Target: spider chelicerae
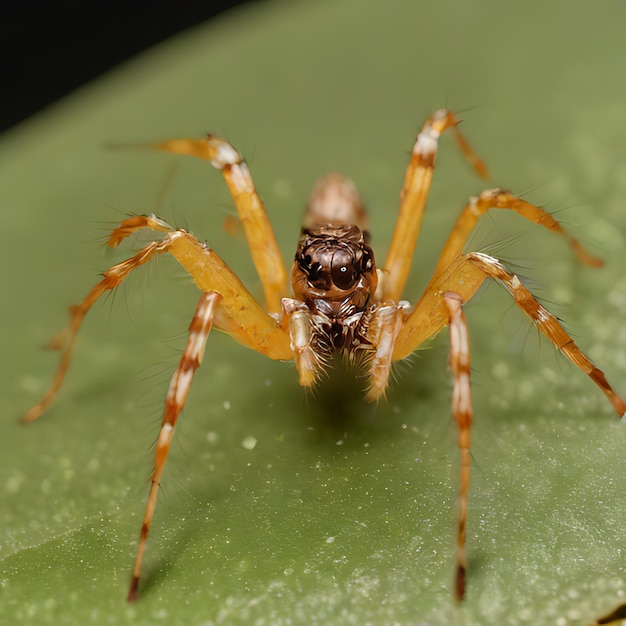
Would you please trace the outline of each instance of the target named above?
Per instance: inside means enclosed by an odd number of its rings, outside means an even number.
[[[142,561],[157,501],[157,493],[176,426],[213,325],[247,346],[275,360],[295,361],[301,386],[313,387],[330,357],[338,352],[365,369],[369,385],[367,400],[377,401],[385,391],[393,362],[404,359],[447,326],[450,338],[450,366],[454,379],[451,410],[458,428],[461,457],[459,507],[454,589],[456,599],[464,598],[467,561],[465,556],[467,497],[470,481],[470,429],[472,418],[469,338],[463,307],[487,278],[501,284],[543,335],[603,391],[620,417],[626,412],[626,403],[615,393],[602,372],[590,362],[552,314],[541,305],[516,276],[489,254],[463,251],[480,217],[490,209],[507,209],[565,238],[582,263],[599,268],[603,262],[590,254],[545,211],[502,189],[490,189],[468,200],[445,243],[427,287],[414,305],[400,299],[408,276],[431,183],[440,134],[452,128],[460,148],[479,175],[486,177],[486,168],[458,129],[458,120],[450,110],[438,110],[426,121],[416,139],[400,196],[400,207],[393,238],[382,270],[376,267],[364,208],[353,182],[337,173],[319,178],[312,192],[291,272],[291,297],[286,269],[267,214],[240,153],[223,139],[210,135],[203,140],[181,139],[155,144],[151,148],[205,159],[221,171],[234,200],[264,292],[263,307],[213,249],[183,229],[175,229],[157,216],[134,216],[122,221],[109,237],[108,246],[115,247],[137,230],[147,228],[159,236],[130,258],[108,269],[79,305],[72,306],[70,326],[50,343],[63,353],[54,381],[39,403],[24,414],[23,422],[34,422],[50,404],[67,373],[73,344],[85,316],[100,296],[118,286],[130,272],[160,253],[170,252],[190,275],[202,293],[190,326],[187,344],[169,387],[155,453],[154,468],[127,600],[137,599]]]

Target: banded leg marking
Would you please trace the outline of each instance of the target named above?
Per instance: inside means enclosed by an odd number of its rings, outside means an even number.
[[[550,231],[566,239],[568,243],[581,262],[593,267],[602,267],[603,261],[587,252],[580,242],[565,231],[559,222],[544,210],[513,195],[507,191],[498,188],[483,191],[479,197],[472,197],[462,211],[444,245],[433,274],[436,275],[445,269],[455,257],[462,255],[463,248],[481,216],[485,214],[489,209],[501,209],[513,211],[532,222],[544,227]]]
[[[71,317],[69,325],[50,342],[50,347],[61,350],[62,352],[61,360],[52,383],[40,401],[24,414],[20,421],[24,423],[29,423],[39,418],[49,406],[62,384],[70,364],[73,346],[77,335],[82,325],[85,316],[100,296],[118,286],[127,276],[131,271],[147,262],[155,255],[167,251],[169,244],[168,239],[150,243],[134,256],[104,271],[102,280],[92,288],[80,304],[72,306],[69,310]]]
[[[485,166],[456,126],[459,122],[451,111],[443,109],[436,112],[426,121],[417,137],[406,173],[402,190],[400,208],[394,232],[384,267],[385,276],[382,299],[387,300],[399,301],[409,273],[415,248],[420,230],[426,203],[432,180],[438,146],[439,137],[445,130],[452,128],[462,152],[480,176],[485,177],[487,173]]]
[[[487,255],[480,253],[472,253],[467,255],[468,261],[474,265],[487,275],[501,283],[511,295],[516,303],[531,319],[540,332],[577,367],[590,377],[610,401],[619,416],[623,416],[626,411],[626,404],[615,392],[607,381],[603,372],[593,364],[589,358],[583,353],[559,322],[556,317],[540,304],[527,288],[522,285],[517,276],[507,271],[498,261]]]
[[[61,360],[52,383],[40,401],[21,417],[21,422],[32,422],[41,416],[49,406],[62,384],[70,364],[73,346],[85,316],[97,300],[105,293],[114,289],[136,268],[146,263],[155,255],[169,252],[189,273],[200,290],[204,292],[216,291],[222,294],[224,301],[220,309],[220,318],[223,322],[224,329],[240,342],[275,360],[292,360],[294,357],[289,345],[289,335],[272,316],[268,315],[248,291],[238,277],[226,265],[216,253],[184,230],[174,230],[162,220],[154,216],[135,216],[125,220],[111,234],[108,245],[113,248],[135,231],[144,228],[166,233],[163,239],[149,243],[135,255],[105,271],[102,280],[91,289],[81,303],[70,308],[71,319],[69,325],[50,342],[50,347],[62,350]]]
[[[151,147],[168,152],[193,156],[210,162],[212,166],[221,171],[235,204],[244,229],[255,267],[264,288],[266,309],[270,312],[277,313],[281,311],[281,298],[288,293],[288,278],[283,259],[270,222],[262,202],[255,188],[248,166],[238,151],[226,141],[209,134],[206,139],[177,139],[155,144]]]
[[[400,360],[406,357],[425,341],[434,336],[448,324],[448,312],[440,294],[449,291],[456,292],[465,303],[471,299],[485,279],[492,278],[504,286],[522,311],[529,316],[540,332],[577,367],[591,378],[609,400],[620,418],[626,411],[626,402],[619,397],[607,381],[604,375],[579,348],[554,316],[542,306],[514,274],[505,269],[501,263],[491,256],[481,253],[471,253],[455,258],[448,268],[440,274],[432,278],[411,314],[400,331],[394,348],[393,361]]]
[[[156,506],[158,490],[178,418],[185,405],[194,375],[201,363],[217,305],[223,296],[215,292],[202,294],[190,326],[187,345],[171,380],[166,398],[162,424],[156,445],[154,469],[150,479],[151,484],[140,533],[139,545],[127,600],[131,602],[136,601],[143,557]]]
[[[457,544],[455,574],[455,596],[458,601],[464,599],[467,564],[466,553],[466,536],[467,502],[470,480],[470,430],[473,414],[470,380],[470,347],[467,323],[462,308],[463,301],[457,293],[445,292],[443,297],[449,316],[450,348],[449,362],[454,378],[454,384],[452,398],[452,413],[458,428],[461,458],[459,498],[459,513],[457,533]]]

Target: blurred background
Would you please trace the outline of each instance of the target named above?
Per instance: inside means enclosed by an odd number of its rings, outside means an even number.
[[[256,3],[260,0],[180,0],[174,3],[166,3],[155,10],[144,0],[80,2],[76,1],[48,2],[41,0],[9,0],[0,4],[0,74],[5,96],[0,99],[0,132],[22,121],[81,85],[93,79],[127,59],[181,31],[217,16],[240,5]]]

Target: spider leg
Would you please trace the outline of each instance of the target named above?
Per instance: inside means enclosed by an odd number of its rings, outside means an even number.
[[[283,312],[283,317],[289,332],[292,348],[299,377],[299,383],[304,387],[310,387],[314,386],[325,363],[325,356],[315,349],[313,342],[314,329],[311,311],[305,303],[293,298],[283,298],[282,302]]]
[[[407,316],[408,302],[401,302],[397,304],[393,302],[379,302],[374,306],[367,323],[367,339],[375,348],[368,363],[370,387],[365,399],[369,402],[377,401],[386,391],[393,361],[393,349],[399,333]]]
[[[223,139],[209,135],[204,139],[177,139],[155,144],[149,147],[168,152],[190,155],[203,160],[208,160],[215,168],[220,170],[231,193],[241,220],[256,269],[264,289],[266,309],[270,312],[277,313],[281,311],[281,299],[288,292],[288,278],[282,256],[270,222],[262,202],[255,188],[248,166],[237,150]]]
[[[472,418],[472,409],[470,379],[470,354],[467,324],[462,308],[462,298],[454,292],[447,291],[440,295],[440,299],[445,306],[450,333],[450,364],[454,377],[454,387],[452,397],[452,412],[459,431],[459,445],[461,452],[461,476],[459,498],[459,509],[455,579],[455,595],[458,600],[462,600],[464,596],[467,563],[465,554],[467,507],[467,498],[470,482],[470,429]],[[368,401],[377,400],[384,392],[387,385],[393,352],[393,348],[406,317],[405,306],[382,302],[375,311],[369,324],[368,338],[376,348],[370,367],[370,376],[371,386],[367,396]]]
[[[453,129],[460,148],[480,176],[487,177],[486,167],[457,128],[458,120],[451,111],[443,109],[436,112],[426,121],[417,137],[406,173],[400,199],[400,208],[394,232],[384,267],[385,278],[383,288],[382,299],[398,301],[401,295],[409,273],[414,251],[420,230],[426,203],[431,184],[440,135],[449,128]]]
[[[504,190],[497,188],[483,191],[479,197],[472,197],[462,211],[447,240],[444,245],[433,274],[436,275],[445,269],[453,259],[461,254],[464,246],[475,227],[480,217],[490,209],[504,209],[513,211],[532,222],[536,223],[565,238],[574,252],[583,263],[593,267],[599,267],[603,266],[603,261],[587,252],[578,240],[565,232],[560,223],[544,210],[521,199]]]
[[[443,299],[448,311],[450,336],[450,355],[449,360],[454,379],[454,384],[452,398],[452,412],[459,431],[459,446],[461,453],[459,504],[459,514],[457,532],[457,547],[455,577],[455,596],[458,601],[463,599],[465,591],[465,578],[467,563],[465,551],[466,539],[467,500],[470,482],[470,429],[473,413],[470,380],[470,348],[467,324],[462,308],[463,300],[458,294],[451,292],[444,292]]]
[[[217,306],[222,297],[217,291],[202,294],[189,328],[188,342],[177,368],[172,377],[166,398],[162,422],[156,446],[154,468],[150,478],[151,484],[140,533],[139,545],[127,599],[130,603],[137,599],[140,574],[143,557],[156,506],[158,490],[178,418],[185,405],[190,389],[193,377],[200,365]]]
[[[273,359],[282,360],[293,360],[288,333],[272,316],[268,315],[236,276],[216,253],[184,230],[174,230],[162,220],[153,216],[135,216],[125,220],[111,233],[108,246],[114,247],[136,230],[146,227],[167,234],[161,239],[150,243],[132,257],[104,271],[102,280],[93,287],[81,303],[70,308],[71,318],[69,327],[52,341],[52,347],[62,349],[62,357],[53,382],[40,401],[21,418],[24,423],[34,421],[45,411],[55,396],[63,381],[70,363],[73,344],[85,316],[100,296],[118,286],[130,272],[149,261],[155,255],[167,252],[173,255],[192,277],[200,290],[204,292],[217,292],[224,296],[218,311],[220,321],[217,325],[225,330],[241,343]]]
[[[619,397],[607,381],[604,375],[579,348],[554,316],[541,305],[515,275],[506,270],[502,264],[492,257],[482,253],[471,253],[458,257],[442,272],[432,278],[411,314],[400,331],[394,348],[393,361],[405,358],[426,340],[435,335],[448,324],[448,312],[441,294],[450,291],[456,292],[465,303],[472,298],[478,288],[486,278],[492,278],[506,288],[516,303],[531,319],[540,332],[548,338],[554,346],[597,385],[609,400],[619,416],[623,416],[626,411],[626,402]]]
[[[466,539],[467,497],[470,481],[470,429],[472,418],[472,410],[470,380],[470,357],[467,325],[462,309],[462,304],[470,300],[484,280],[491,278],[505,287],[516,303],[531,319],[542,334],[577,367],[591,378],[607,397],[620,417],[626,413],[626,402],[616,394],[607,381],[602,371],[595,367],[574,342],[554,316],[542,306],[522,284],[516,276],[507,270],[494,258],[482,253],[471,253],[456,258],[443,272],[434,275],[412,312],[406,319],[398,334],[392,356],[393,360],[399,360],[408,356],[422,343],[435,335],[447,325],[450,331],[450,364],[454,377],[452,411],[459,430],[459,445],[461,452],[461,476],[459,498],[459,515],[457,531],[457,549],[455,571],[455,596],[459,601],[464,598],[466,563],[465,545]]]

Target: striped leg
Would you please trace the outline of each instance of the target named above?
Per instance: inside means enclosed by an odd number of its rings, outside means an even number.
[[[455,257],[461,255],[463,248],[481,216],[485,214],[489,209],[502,209],[514,211],[523,217],[565,238],[581,262],[593,267],[599,267],[603,266],[603,261],[587,252],[578,240],[565,232],[560,223],[544,210],[521,199],[504,190],[498,188],[484,191],[478,197],[472,197],[462,211],[447,240],[443,247],[435,269],[433,275],[437,275],[447,267]]]
[[[203,160],[208,160],[215,168],[220,170],[230,190],[244,228],[253,260],[264,289],[267,312],[277,313],[281,311],[281,298],[287,294],[288,288],[287,272],[270,222],[262,202],[256,190],[248,167],[239,152],[223,139],[209,135],[204,139],[177,139],[155,144],[149,147],[173,153],[190,155]]]
[[[60,333],[48,344],[49,348],[62,350],[61,360],[52,383],[43,396],[41,400],[24,414],[21,419],[21,423],[28,423],[36,420],[45,412],[55,397],[65,378],[70,364],[72,351],[75,340],[85,317],[91,308],[102,295],[118,286],[132,270],[146,263],[155,255],[167,251],[167,240],[150,243],[134,256],[104,271],[102,280],[94,286],[80,304],[71,306],[69,310],[71,317],[69,326]],[[150,222],[150,227],[156,230],[164,230],[169,227],[157,218],[140,218]],[[112,233],[109,245],[117,245],[117,238],[122,237],[118,232],[122,227]],[[128,218],[127,223],[138,218]]]
[[[125,220],[111,233],[108,246],[114,247],[138,229],[146,228],[167,234],[162,239],[150,243],[132,257],[104,271],[102,280],[93,287],[81,303],[70,308],[71,318],[69,326],[51,342],[51,347],[62,350],[61,360],[53,382],[40,401],[22,417],[22,422],[32,422],[42,415],[54,398],[64,379],[70,363],[73,345],[84,318],[100,296],[115,288],[136,268],[146,263],[156,255],[168,252],[187,270],[200,290],[207,293],[214,291],[219,292],[224,298],[218,312],[217,325],[241,343],[273,359],[282,360],[293,360],[293,354],[290,347],[289,335],[272,316],[267,314],[234,273],[214,251],[184,230],[174,230],[162,220],[153,216],[135,216]]]
[[[470,253],[456,258],[446,270],[432,279],[409,317],[400,331],[394,347],[393,360],[397,361],[407,357],[422,343],[435,335],[449,323],[449,313],[441,295],[447,291],[456,292],[465,303],[471,299],[480,285],[488,278],[492,278],[506,288],[519,308],[529,316],[539,331],[548,338],[557,349],[596,384],[609,400],[620,417],[626,412],[626,402],[619,397],[607,381],[604,375],[579,348],[554,316],[542,306],[514,274],[510,273],[502,264],[492,257],[482,253]]]
[[[426,122],[418,135],[406,173],[401,195],[401,204],[392,240],[384,268],[385,276],[382,299],[386,300],[399,301],[408,276],[421,225],[427,199],[431,184],[440,135],[449,128],[453,129],[460,148],[480,176],[486,177],[486,167],[457,128],[458,120],[451,111],[443,109],[434,113]]]
[[[138,550],[127,600],[131,602],[137,599],[140,574],[143,557],[156,506],[158,490],[178,418],[186,402],[194,375],[201,363],[217,305],[222,296],[215,292],[202,294],[189,328],[189,338],[179,364],[171,380],[166,398],[162,424],[156,445],[154,469],[151,476],[151,485],[141,528]]]
[[[462,308],[463,301],[457,293],[447,292],[442,295],[449,313],[450,347],[450,365],[454,378],[454,385],[452,399],[452,412],[459,431],[459,445],[461,456],[459,504],[459,512],[457,536],[457,547],[455,573],[455,596],[458,601],[463,599],[465,591],[465,582],[467,563],[465,550],[466,540],[467,500],[470,482],[470,429],[473,413],[471,397],[470,376],[470,349],[467,323]]]
[[[461,305],[470,300],[484,280],[491,278],[505,287],[521,310],[529,316],[539,331],[549,339],[553,345],[596,384],[609,400],[620,418],[626,413],[626,403],[613,389],[607,381],[602,371],[595,366],[578,347],[553,315],[543,307],[521,283],[518,278],[503,267],[496,259],[482,253],[472,253],[456,258],[446,270],[433,278],[398,334],[393,353],[393,360],[400,360],[407,357],[421,344],[435,335],[447,325],[450,330],[450,363],[454,376],[452,411],[459,430],[459,444],[461,452],[461,476],[455,576],[455,596],[459,601],[464,597],[466,564],[465,545],[466,534],[467,498],[470,481],[470,427],[472,419],[471,393],[469,379],[470,365],[468,332]]]

